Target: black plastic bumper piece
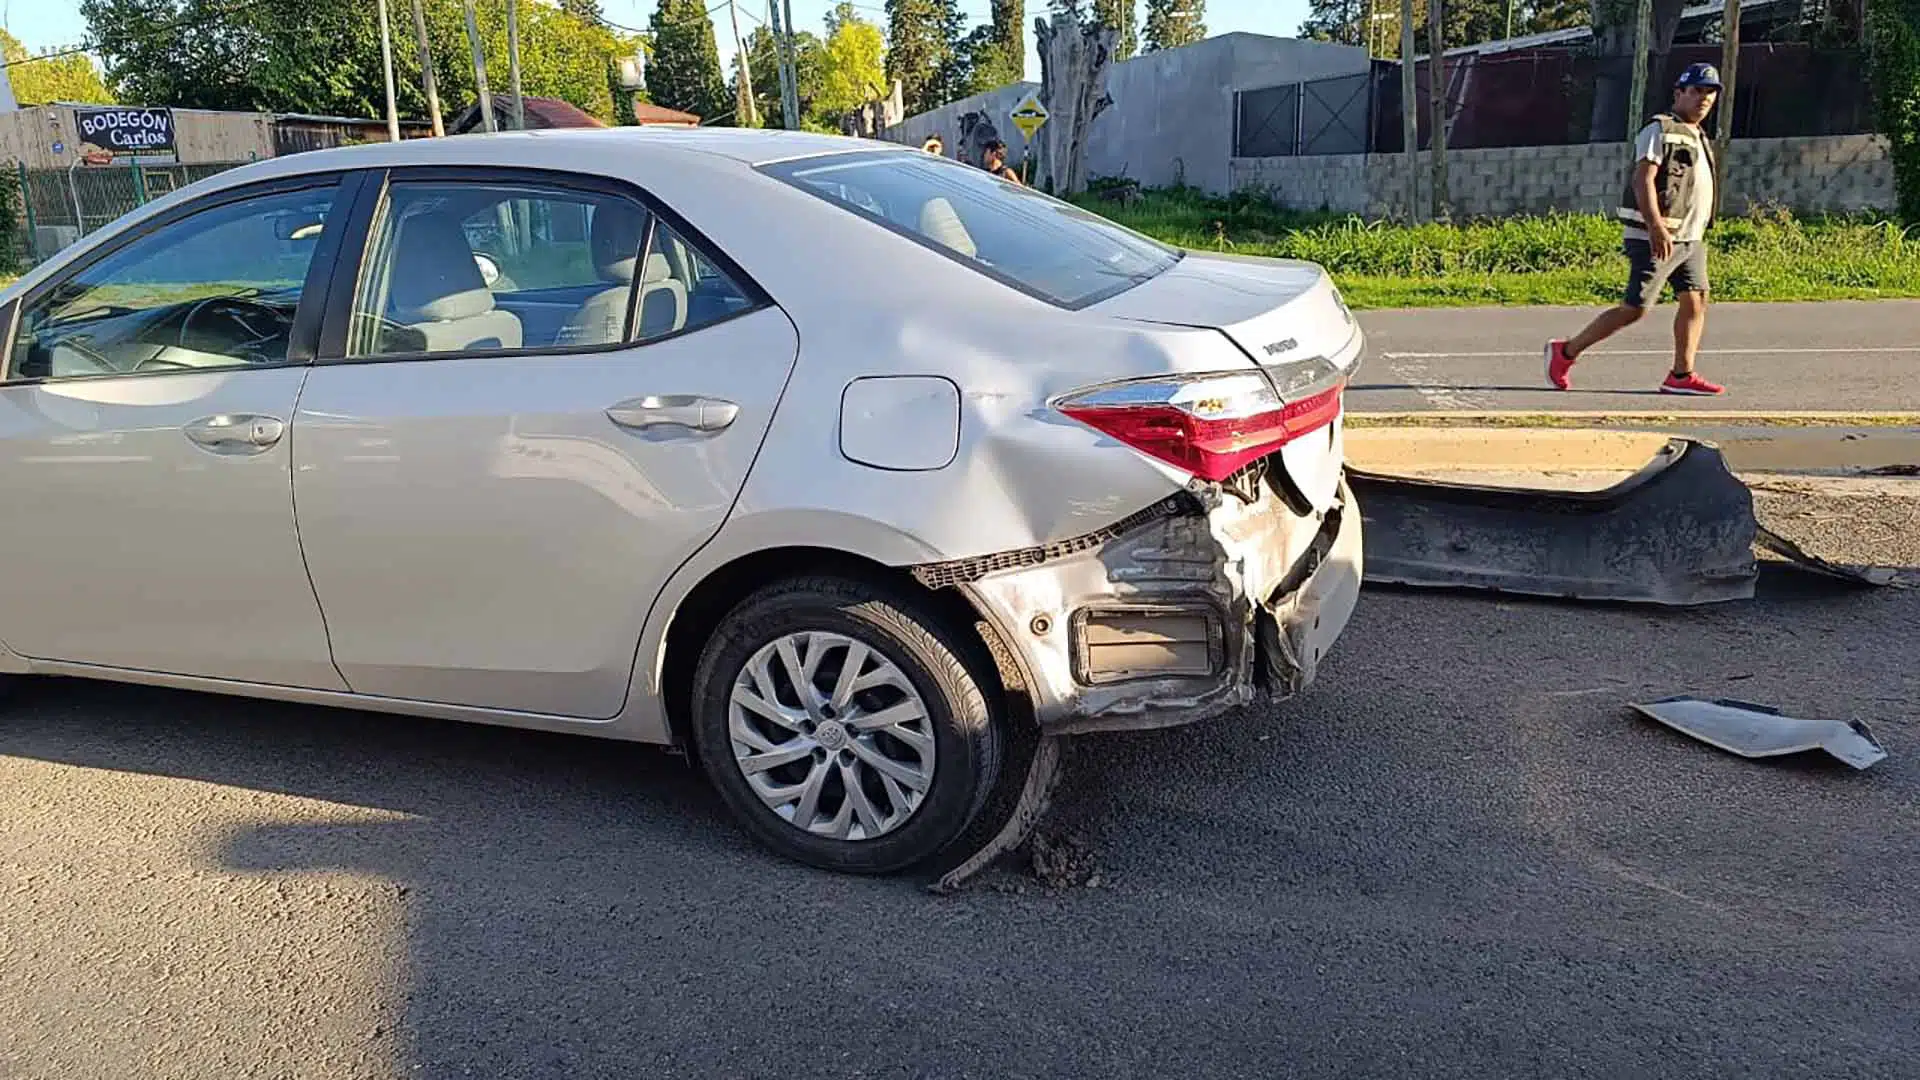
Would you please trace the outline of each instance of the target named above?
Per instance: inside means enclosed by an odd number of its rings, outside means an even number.
[[[1753,549],[1758,527],[1749,490],[1729,469],[1717,448],[1692,439],[1673,439],[1640,471],[1609,489],[1587,492],[1475,486],[1348,471],[1363,520],[1366,581],[1404,585],[1478,589],[1540,596],[1693,606],[1753,597],[1757,571]]]

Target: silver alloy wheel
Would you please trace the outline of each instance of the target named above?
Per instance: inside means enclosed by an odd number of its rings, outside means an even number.
[[[842,840],[868,840],[888,833],[907,821],[932,789],[936,749],[932,718],[922,698],[905,674],[877,651],[848,636],[823,631],[787,634],[757,651],[735,679],[729,702],[728,729],[736,763],[758,797],[782,819],[812,834]]]

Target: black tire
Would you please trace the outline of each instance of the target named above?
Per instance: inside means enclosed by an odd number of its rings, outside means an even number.
[[[698,762],[746,833],[773,852],[818,868],[858,874],[887,874],[907,869],[943,852],[975,819],[995,785],[1001,764],[1005,711],[990,657],[966,628],[949,626],[924,599],[904,590],[835,577],[808,577],[775,584],[750,595],[724,618],[703,651],[693,686],[691,730]],[[842,840],[812,834],[780,817],[757,796],[736,762],[728,729],[733,683],[757,651],[784,636],[803,631],[829,632],[853,638],[898,667],[924,702],[934,740],[933,778],[924,798],[903,823],[872,839]]]

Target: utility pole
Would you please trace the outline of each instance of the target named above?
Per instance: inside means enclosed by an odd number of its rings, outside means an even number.
[[[791,110],[789,127],[797,130],[800,126],[800,101],[798,95],[798,82],[795,45],[796,25],[793,18],[790,0],[778,0],[783,10],[784,41],[783,56],[788,75],[787,84]]]
[[[737,113],[748,127],[759,127],[757,103],[754,95],[750,65],[738,21],[737,0],[729,0],[728,4],[736,48],[737,74],[739,90],[736,107]]]
[[[1430,142],[1433,159],[1432,214],[1436,222],[1449,218],[1449,207],[1446,151],[1447,117],[1446,95],[1447,86],[1443,52],[1443,0],[1429,0],[1428,19],[1429,57],[1429,86],[1432,111],[1432,129]]]
[[[477,24],[474,0],[464,0],[464,13],[475,73],[477,94],[484,131],[491,133],[499,130],[492,108],[492,101],[488,88],[483,44]]]
[[[423,0],[412,0],[412,9],[422,71],[423,88],[429,109],[433,135],[437,137],[444,136],[445,132],[437,91],[430,44],[423,12]]]
[[[1725,0],[1723,20],[1723,51],[1721,67],[1722,90],[1718,104],[1719,111],[1718,134],[1716,142],[1714,187],[1716,213],[1723,204],[1734,117],[1735,88],[1740,39],[1740,0]]]
[[[1632,61],[1633,65],[1630,81],[1630,95],[1626,110],[1626,130],[1623,137],[1630,141],[1641,122],[1645,109],[1648,52],[1652,9],[1652,0],[1638,0],[1636,12]]]
[[[1403,145],[1407,190],[1407,216],[1409,224],[1419,220],[1418,198],[1418,182],[1417,91],[1413,25],[1414,7],[1413,0],[1401,0],[1400,33],[1400,58],[1402,81],[1402,99]]]
[[[525,130],[525,114],[521,80],[518,25],[518,0],[506,0],[510,89],[513,100],[514,130]]]
[[[397,142],[401,140],[397,115],[394,72],[387,0],[378,0],[378,7],[385,95],[386,118],[390,142]]]
[[[768,0],[769,23],[774,39],[782,105],[783,125],[788,130],[798,129],[797,89],[795,85],[794,72],[789,63],[789,41],[786,28],[782,19],[779,0]]]

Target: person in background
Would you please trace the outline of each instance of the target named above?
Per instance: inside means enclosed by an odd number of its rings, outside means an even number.
[[[992,174],[1015,183],[1021,183],[1019,175],[1006,164],[1007,147],[1004,141],[996,138],[986,143],[983,149],[983,161],[985,169]]]
[[[927,136],[922,145],[923,151],[938,156],[944,156],[944,142],[938,134],[934,133]]]
[[[1585,351],[1640,320],[1659,297],[1665,284],[1672,283],[1678,308],[1674,325],[1675,349],[1672,369],[1659,388],[1664,394],[1719,395],[1725,389],[1701,377],[1693,368],[1705,322],[1708,291],[1705,234],[1714,217],[1714,164],[1711,142],[1700,126],[1714,105],[1722,84],[1712,64],[1694,63],[1683,72],[1674,86],[1671,112],[1657,116],[1639,132],[1617,216],[1623,221],[1623,248],[1630,261],[1629,281],[1621,304],[1600,314],[1571,340],[1550,340],[1545,349],[1548,382],[1559,390],[1569,389],[1571,368]]]

